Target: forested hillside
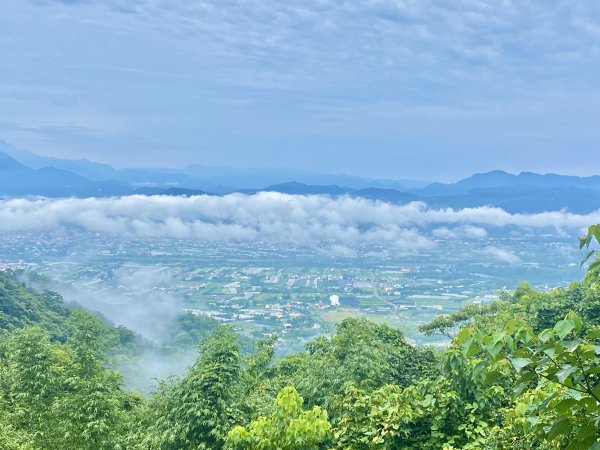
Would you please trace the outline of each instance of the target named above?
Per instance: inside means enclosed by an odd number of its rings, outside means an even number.
[[[458,313],[441,317],[422,328],[424,333],[441,333],[454,337],[450,347],[440,352],[408,345],[401,331],[362,320],[343,320],[333,336],[320,338],[308,344],[305,352],[274,360],[274,338],[255,343],[252,352],[242,352],[239,339],[229,327],[220,326],[198,346],[198,359],[183,376],[164,380],[148,397],[125,390],[122,375],[113,368],[112,355],[137,338],[82,310],[64,305],[56,294],[33,292],[7,275],[0,274],[0,449],[273,449],[600,449],[600,264],[594,260],[584,280],[543,294],[524,284],[489,305],[471,306]],[[586,258],[594,258],[594,245],[600,243],[600,226],[593,226],[580,245],[588,250]],[[179,328],[173,342],[201,339],[201,334],[182,336]]]

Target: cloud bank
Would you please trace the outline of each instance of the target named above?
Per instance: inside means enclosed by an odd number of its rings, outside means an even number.
[[[475,239],[487,237],[486,227],[516,226],[533,228],[578,229],[600,221],[600,211],[589,215],[580,215],[559,211],[534,214],[511,214],[499,208],[485,207],[459,209],[431,209],[426,204],[415,202],[403,206],[351,197],[303,196],[266,192],[253,195],[233,194],[225,196],[172,197],[168,196],[130,196],[117,198],[61,199],[13,199],[0,202],[0,231],[49,230],[74,226],[93,232],[143,238],[169,238],[211,241],[262,241],[303,243],[322,242],[333,244],[388,244],[404,250],[417,250],[433,246],[429,234],[437,238],[454,238]]]

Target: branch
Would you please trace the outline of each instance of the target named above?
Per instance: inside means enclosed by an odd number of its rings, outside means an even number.
[[[589,379],[583,367],[583,365],[579,354],[579,350],[577,349],[576,348],[575,352],[578,363],[584,378],[585,383],[586,387],[587,393],[595,399],[597,403],[600,403],[600,399],[593,393],[591,388],[590,386]]]

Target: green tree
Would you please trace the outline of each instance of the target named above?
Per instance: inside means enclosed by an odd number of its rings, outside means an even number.
[[[331,425],[328,421],[327,412],[318,406],[306,411],[302,408],[303,400],[297,392],[294,387],[285,387],[277,396],[275,408],[271,417],[260,417],[250,423],[247,427],[237,426],[230,431],[227,437],[227,443],[230,448],[244,450],[248,449],[263,450],[309,450],[318,449],[330,436]]]
[[[25,328],[14,332],[2,341],[0,361],[0,388],[2,413],[3,419],[10,424],[15,433],[29,436],[33,446],[43,448],[83,449],[113,449],[118,447],[123,430],[120,426],[126,413],[128,396],[121,389],[121,375],[103,367],[99,362],[92,364],[68,345],[50,341],[50,337],[44,330],[37,328]],[[86,354],[90,352],[82,342],[78,344],[79,351]],[[88,325],[83,321],[78,326],[84,330]]]
[[[354,384],[364,389],[371,390],[387,384],[396,384],[407,387],[420,379],[436,376],[438,369],[434,354],[430,350],[412,347],[406,342],[403,332],[385,325],[378,325],[363,319],[346,319],[337,326],[336,334],[330,338],[320,337],[307,345],[308,354],[293,355],[281,361],[278,373],[283,385],[294,385],[303,397],[309,406],[318,405],[329,406],[328,402],[348,384]]]
[[[465,306],[459,311],[449,314],[445,314],[438,316],[428,323],[419,327],[419,331],[427,335],[439,334],[447,337],[451,339],[464,326],[472,321],[475,316],[489,315],[495,313],[497,304],[494,303],[490,305],[484,305],[470,304]]]
[[[196,362],[182,379],[174,379],[161,383],[159,390],[154,394],[141,417],[141,427],[135,440],[137,448],[166,450],[203,449],[218,449],[223,447],[227,433],[242,417],[239,394],[240,390],[241,357],[239,345],[235,334],[228,327],[221,327],[213,336],[200,345],[200,356]]]
[[[600,329],[586,331],[580,318],[572,312],[554,326],[537,334],[526,322],[518,318],[508,322],[503,330],[488,335],[474,325],[463,329],[456,338],[467,356],[482,358],[484,362],[497,367],[504,367],[503,374],[513,377],[513,405],[506,413],[506,420],[517,436],[527,436],[531,442],[546,443],[570,450],[600,448],[600,342]],[[489,377],[491,382],[501,379],[502,373]]]
[[[336,418],[333,423],[336,448],[360,450],[375,449],[410,449],[473,448],[481,448],[492,426],[501,420],[498,410],[505,402],[502,388],[497,386],[485,386],[480,362],[469,360],[459,353],[452,351],[444,356],[444,372],[435,379],[425,379],[405,388],[394,385],[388,385],[370,392],[350,386],[335,404]]]

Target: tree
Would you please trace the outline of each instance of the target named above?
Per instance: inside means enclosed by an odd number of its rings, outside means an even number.
[[[50,336],[42,329],[30,327],[14,331],[2,342],[0,356],[0,403],[3,419],[10,424],[13,436],[26,436],[35,448],[92,449],[117,449],[123,430],[121,426],[126,410],[125,405],[129,396],[121,390],[121,375],[105,368],[98,362],[91,363],[86,358],[95,351],[86,348],[85,342],[79,342],[76,350],[68,345],[50,341]],[[84,321],[77,325],[84,334],[88,324]]]
[[[330,399],[343,390],[345,385],[354,384],[364,389],[371,390],[394,383],[404,387],[414,383],[419,379],[435,376],[438,369],[434,355],[430,350],[411,347],[406,341],[403,332],[385,325],[378,325],[363,319],[347,319],[338,324],[336,334],[330,338],[320,337],[307,345],[308,354],[293,355],[283,360],[278,369],[278,375],[284,385],[294,385],[303,397],[309,406],[320,405],[327,407]]]
[[[487,366],[502,367],[502,371],[488,372],[488,380],[492,383],[507,376],[513,379],[513,406],[506,411],[506,422],[517,436],[527,436],[532,443],[546,443],[569,450],[600,449],[600,329],[585,331],[582,321],[576,314],[571,312],[552,327],[538,334],[522,319],[517,318],[507,323],[504,329],[488,335],[475,326],[468,326],[459,333],[457,340],[466,355],[481,358]]]
[[[137,447],[147,449],[175,450],[196,449],[218,449],[223,447],[227,433],[235,423],[239,421],[242,415],[239,402],[241,362],[240,348],[234,333],[228,327],[221,327],[213,336],[200,345],[200,357],[181,380],[173,379],[162,383],[143,412],[141,418],[142,428],[138,430]]]
[[[468,304],[459,311],[449,314],[445,314],[438,316],[428,323],[419,327],[419,330],[426,335],[440,334],[451,339],[465,325],[473,320],[474,316],[493,314],[496,310],[496,304],[484,305]]]
[[[320,445],[327,441],[330,436],[331,426],[328,420],[327,412],[318,406],[306,411],[302,408],[303,400],[294,387],[288,386],[278,393],[273,415],[267,418],[262,416],[251,422],[247,427],[237,426],[230,431],[227,437],[227,443],[230,448],[242,450],[248,449],[263,450],[309,450],[318,449]]]

